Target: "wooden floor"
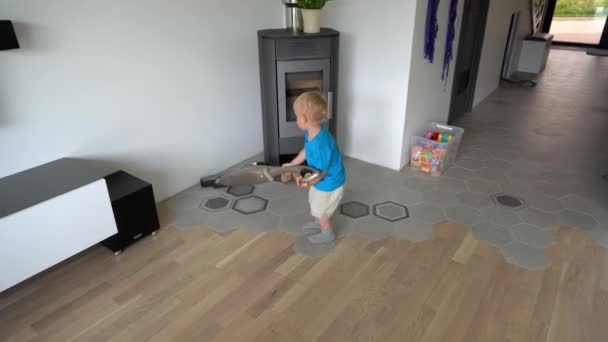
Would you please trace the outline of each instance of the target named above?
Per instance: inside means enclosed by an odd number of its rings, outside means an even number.
[[[117,258],[101,247],[95,247],[60,265],[0,295],[0,341],[298,341],[569,341],[606,341],[608,337],[608,252],[578,231],[563,228],[556,232],[559,243],[548,250],[553,265],[545,271],[527,271],[506,263],[497,249],[487,244],[473,240],[467,228],[450,223],[436,225],[434,240],[416,244],[391,238],[376,243],[354,235],[338,242],[336,254],[319,259],[307,259],[292,252],[293,237],[282,233],[254,234],[241,230],[220,235],[198,228],[185,231],[166,226],[156,238],[146,238]]]

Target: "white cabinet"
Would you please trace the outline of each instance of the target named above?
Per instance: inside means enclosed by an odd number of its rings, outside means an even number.
[[[117,233],[117,229],[106,182],[102,175],[96,171],[82,166],[74,160],[64,159],[0,179],[0,269],[0,292],[84,250]]]

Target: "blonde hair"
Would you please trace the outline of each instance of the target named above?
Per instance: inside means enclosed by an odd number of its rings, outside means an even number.
[[[314,123],[321,123],[327,120],[326,114],[327,106],[327,102],[324,96],[320,92],[316,91],[303,92],[296,100],[295,103],[296,104],[300,103],[303,107],[305,117],[310,121]]]

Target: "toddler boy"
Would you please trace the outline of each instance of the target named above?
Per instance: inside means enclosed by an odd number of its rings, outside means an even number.
[[[311,214],[316,221],[306,225],[303,229],[308,233],[316,233],[307,237],[313,243],[326,243],[333,242],[336,237],[332,229],[330,219],[338,207],[343,196],[346,174],[340,150],[334,138],[328,130],[321,125],[327,120],[326,114],[327,102],[320,92],[305,92],[298,97],[294,104],[294,110],[296,114],[298,128],[305,131],[305,145],[303,150],[289,163],[282,166],[291,166],[300,165],[305,162],[311,167],[321,171],[321,175],[308,183],[303,182],[300,175],[295,176],[296,185],[301,188],[309,188],[309,201]]]

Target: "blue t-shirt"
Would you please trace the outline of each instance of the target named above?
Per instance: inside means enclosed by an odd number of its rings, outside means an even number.
[[[305,152],[307,164],[312,167],[322,172],[328,172],[325,176],[319,183],[315,184],[315,188],[322,191],[329,192],[337,189],[345,184],[346,174],[342,159],[342,155],[334,138],[326,128],[322,127],[320,131],[312,140],[308,141],[308,132],[305,133]]]

